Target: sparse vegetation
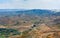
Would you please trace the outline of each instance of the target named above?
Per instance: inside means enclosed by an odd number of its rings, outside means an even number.
[[[55,31],[58,31],[60,30],[60,13],[54,13],[53,11],[49,10],[44,10],[36,9],[38,10],[33,9],[33,10],[19,11],[17,11],[5,12],[6,11],[0,12],[5,15],[1,15],[0,13],[0,38],[9,38],[7,37],[14,38],[46,38],[44,37],[49,38],[57,38],[55,37],[56,36],[59,37],[60,35],[58,35],[58,32],[55,32],[55,36],[54,34],[53,35],[54,30]],[[53,31],[53,32],[50,32],[52,31]],[[10,14],[7,14],[8,13]],[[58,14],[58,15],[57,16],[57,14]]]
[[[13,36],[16,35],[20,35],[20,32],[16,31],[18,30],[10,29],[4,28],[0,28],[0,35],[4,36],[5,37]]]

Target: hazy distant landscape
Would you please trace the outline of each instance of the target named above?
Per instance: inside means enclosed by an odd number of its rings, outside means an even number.
[[[37,9],[26,10],[14,9],[0,9],[0,38],[60,38],[60,11],[56,10],[51,10]]]

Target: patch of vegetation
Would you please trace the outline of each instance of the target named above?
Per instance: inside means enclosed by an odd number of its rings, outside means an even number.
[[[0,38],[5,38],[5,36],[1,35],[0,34]]]
[[[1,38],[3,34],[4,35],[3,38],[4,36],[7,37],[16,35],[20,35],[20,32],[16,31],[18,30],[13,29],[1,28],[0,29],[0,33],[1,37],[0,35]]]

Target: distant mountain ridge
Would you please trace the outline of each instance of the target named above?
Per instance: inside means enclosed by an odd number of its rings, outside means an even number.
[[[7,10],[9,9],[3,10],[0,9],[0,15],[17,15],[21,14],[19,15],[24,14],[31,15],[35,15],[42,16],[40,15],[44,16],[48,16],[51,15],[49,16],[54,15],[59,15],[60,17],[60,12],[55,13],[55,11],[49,10],[44,10],[38,9],[26,10],[19,10],[15,9]]]

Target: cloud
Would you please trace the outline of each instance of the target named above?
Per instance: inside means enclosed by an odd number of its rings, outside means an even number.
[[[0,2],[0,9],[35,9],[33,8],[38,9],[60,9],[60,0],[7,0]]]

